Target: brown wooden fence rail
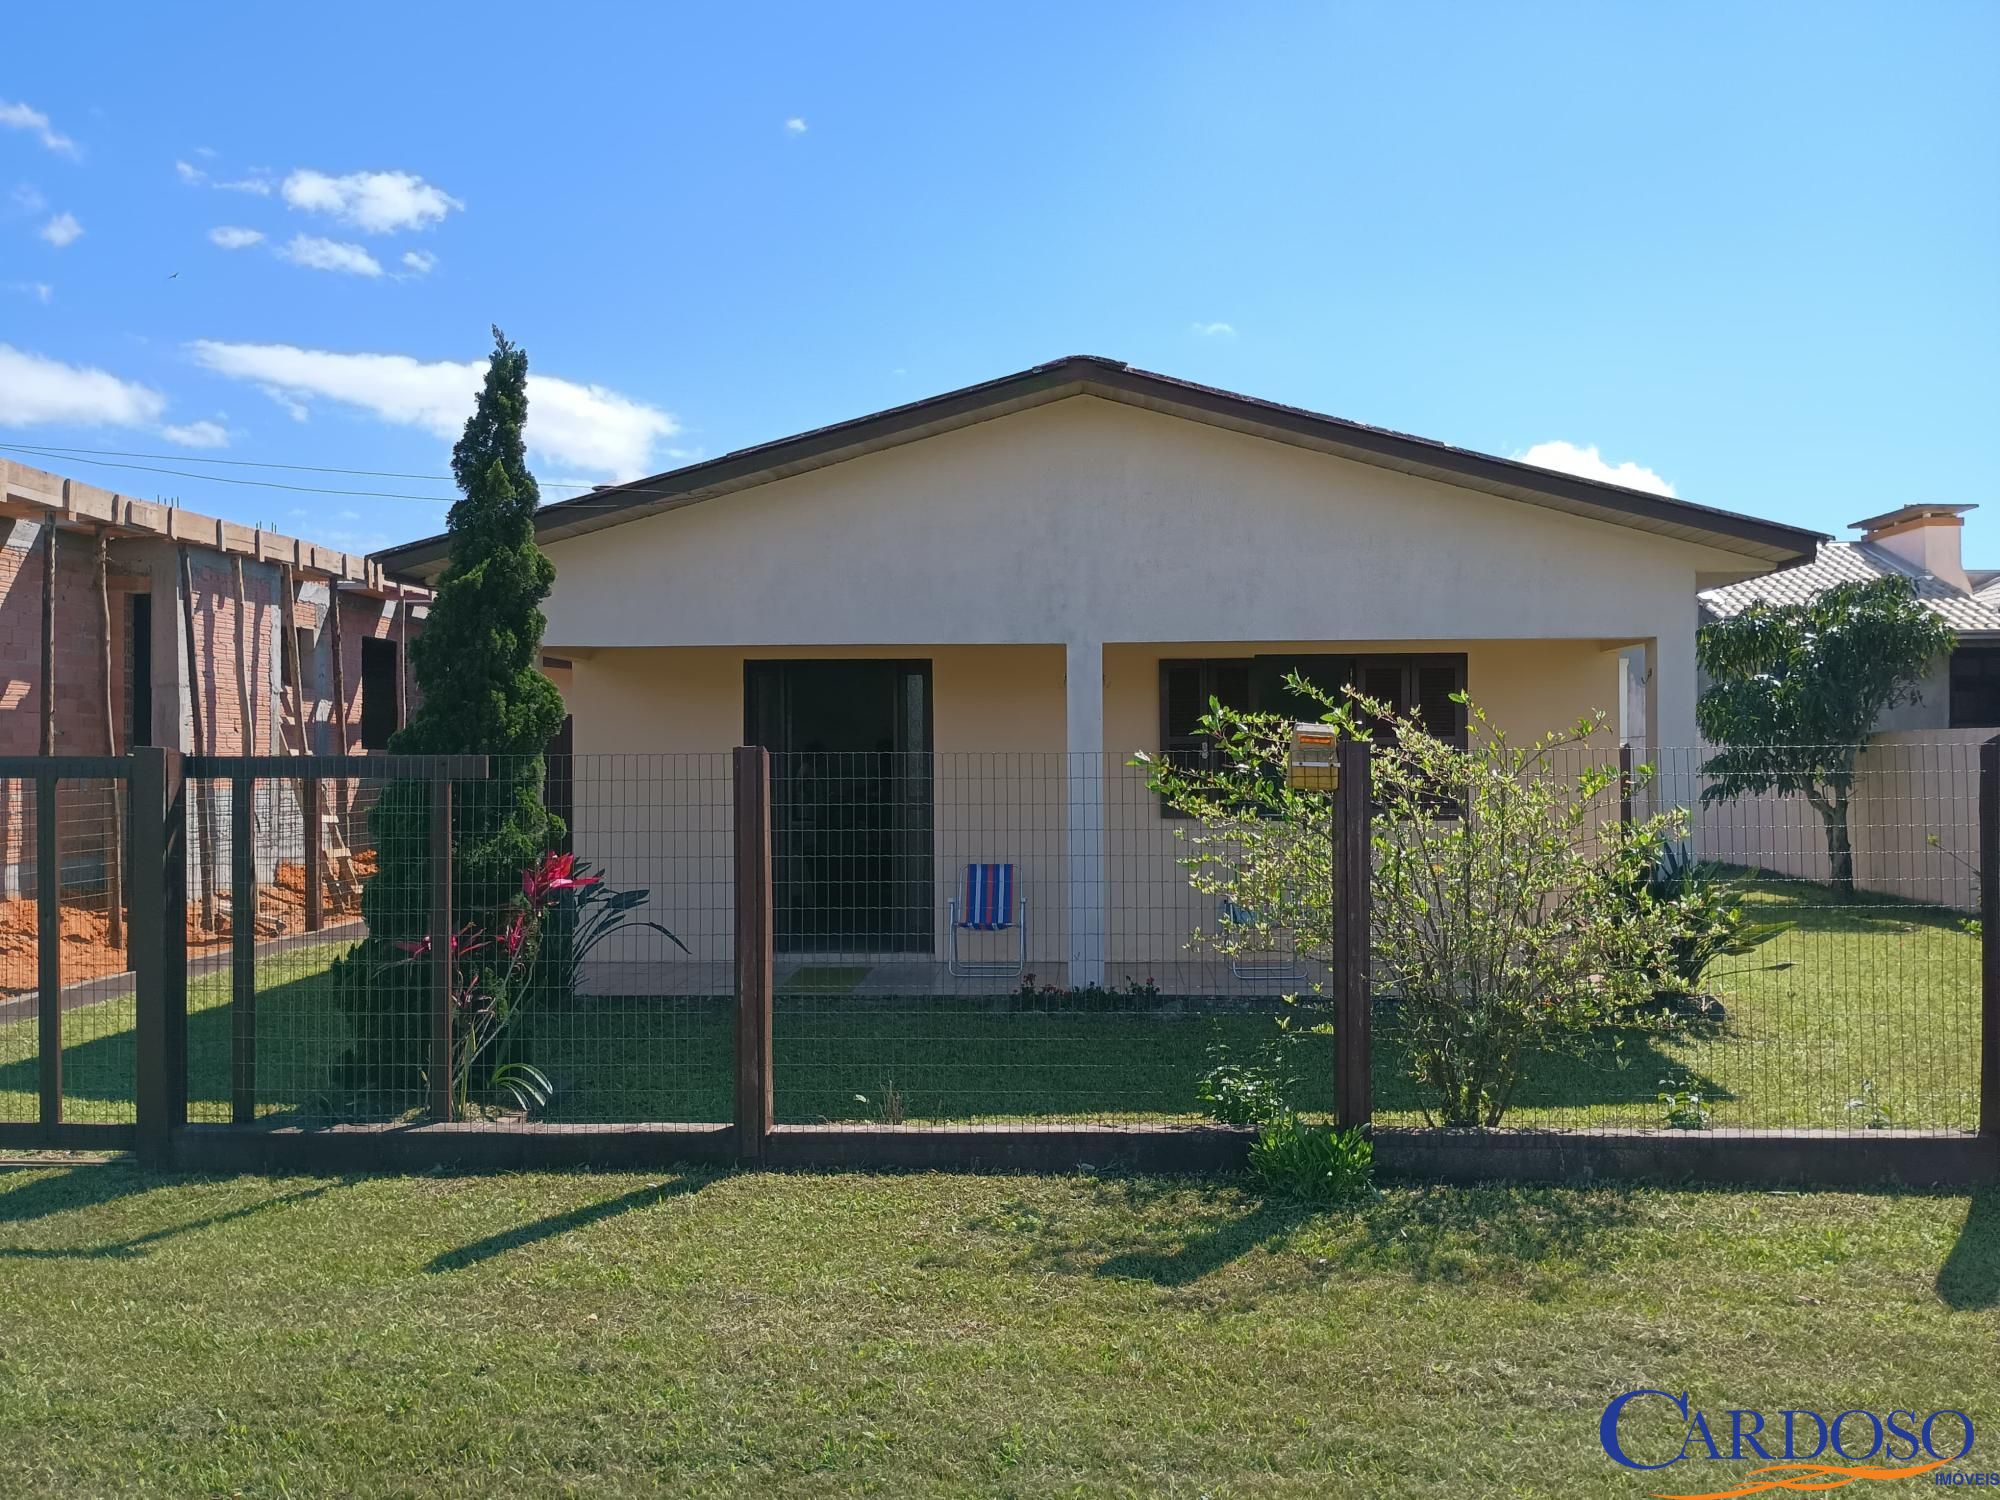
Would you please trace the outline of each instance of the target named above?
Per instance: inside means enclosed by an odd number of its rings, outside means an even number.
[[[140,747],[126,757],[0,758],[0,776],[32,780],[50,808],[64,778],[118,778],[129,787],[130,947],[136,997],[135,1125],[66,1124],[62,1119],[60,945],[44,941],[39,958],[40,1120],[0,1126],[0,1147],[133,1148],[154,1165],[197,1170],[403,1170],[450,1164],[473,1169],[568,1165],[647,1166],[699,1159],[767,1166],[888,1166],[1050,1170],[1088,1165],[1202,1172],[1241,1165],[1250,1139],[1241,1127],[1151,1124],[1025,1128],[1004,1123],[922,1131],[893,1124],[780,1125],[773,1102],[773,842],[770,755],[740,747],[733,755],[734,1121],[710,1125],[518,1123],[506,1128],[452,1119],[449,944],[437,942],[429,1123],[301,1127],[258,1125],[255,922],[232,922],[229,1124],[188,1124],[187,783],[205,777],[233,784],[235,890],[255,887],[248,819],[254,781],[350,778],[421,780],[431,786],[429,932],[453,931],[450,825],[453,782],[484,779],[489,762],[482,756],[217,757]],[[1568,1135],[1377,1130],[1378,1163],[1390,1175],[1451,1179],[1490,1177],[1645,1177],[1675,1180],[1966,1183],[2000,1179],[2000,881],[1984,882],[1978,1134],[1905,1131],[1597,1131]],[[1335,1101],[1341,1125],[1370,1127],[1369,893],[1372,837],[1367,746],[1343,744],[1335,855]],[[2000,738],[1981,751],[1981,869],[2000,869]],[[55,881],[42,881],[42,933],[61,931],[51,911]]]

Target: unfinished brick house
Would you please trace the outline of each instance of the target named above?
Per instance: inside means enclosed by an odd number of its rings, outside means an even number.
[[[427,614],[429,592],[393,582],[368,558],[161,504],[136,500],[0,458],[0,755],[104,755],[147,743],[218,754],[356,753],[383,748],[413,706],[407,653]],[[107,781],[63,785],[58,809],[67,955],[77,978],[115,958],[123,943],[114,905],[119,886],[116,788]],[[0,991],[33,985],[33,904],[23,899],[37,890],[34,784],[0,779]],[[199,787],[189,876],[207,924],[218,930],[216,870],[227,870],[227,786]],[[263,783],[256,808],[259,879],[280,882],[283,850],[300,850],[309,819],[284,784]],[[355,846],[365,843],[365,797],[355,785],[326,784],[322,838]],[[111,950],[106,956],[67,951],[72,946]]]

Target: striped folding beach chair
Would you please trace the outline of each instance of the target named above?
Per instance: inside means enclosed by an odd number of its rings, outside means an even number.
[[[947,903],[951,940],[949,973],[959,977],[1011,977],[1024,973],[1027,953],[1028,905],[1025,895],[1017,897],[1014,864],[1008,863],[966,865],[962,898],[954,895]],[[1012,959],[968,960],[961,955],[961,933],[997,933],[1010,931],[1018,932],[1018,950]]]

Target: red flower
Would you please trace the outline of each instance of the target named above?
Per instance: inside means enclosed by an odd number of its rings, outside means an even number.
[[[501,947],[510,958],[518,955],[525,941],[527,917],[526,913],[517,912],[499,941]]]
[[[540,907],[552,895],[560,891],[586,888],[601,883],[602,876],[577,874],[574,854],[552,852],[544,856],[540,865],[524,871],[522,888],[524,895],[532,906]]]

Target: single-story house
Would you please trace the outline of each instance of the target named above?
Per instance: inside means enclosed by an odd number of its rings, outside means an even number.
[[[1701,592],[1702,623],[1733,617],[1754,602],[1805,603],[1837,584],[1893,577],[1908,580],[1919,603],[1936,613],[1957,635],[1954,649],[1936,662],[1919,687],[1919,697],[1886,710],[1858,763],[1850,820],[1858,886],[1911,900],[1969,909],[1977,900],[1977,747],[2000,728],[2000,569],[1968,569],[1962,555],[1963,517],[1974,505],[1917,503],[1853,523],[1857,539],[1823,541],[1810,560],[1754,578]],[[1828,863],[1820,820],[1799,798],[1746,798],[1700,817],[1699,836],[1707,851],[1719,859],[1813,880],[1827,879]]]
[[[1958,639],[1954,651],[1936,663],[1921,687],[1919,700],[1888,709],[1877,726],[1880,732],[1927,732],[2000,728],[2000,569],[1968,569],[1962,555],[1963,516],[1978,507],[1971,504],[1913,504],[1853,523],[1858,539],[1822,541],[1811,560],[1741,582],[1707,589],[1700,596],[1703,622],[1733,617],[1756,600],[1776,604],[1805,603],[1837,584],[1895,577],[1909,581],[1918,602],[1949,625]]]
[[[1011,862],[1033,912],[1027,969],[1073,986],[1137,976],[1182,952],[1189,929],[1211,918],[1188,894],[1171,821],[1126,764],[1134,751],[1200,753],[1195,721],[1210,695],[1254,707],[1281,707],[1283,671],[1294,664],[1331,687],[1352,679],[1454,731],[1461,688],[1513,733],[1527,737],[1621,703],[1625,651],[1643,662],[1644,722],[1654,743],[1693,745],[1696,593],[1811,558],[1815,532],[1573,476],[1079,355],[543,508],[536,531],[557,572],[544,642],[566,666],[577,762],[576,847],[634,883],[649,882],[702,952],[727,959],[726,894],[688,885],[727,878],[726,866],[693,862],[726,849],[715,809],[727,801],[725,749],[746,739],[783,752],[907,757],[919,769],[882,781],[863,759],[808,807],[796,786],[778,792],[780,943],[798,953],[946,955],[966,863]],[[394,575],[430,580],[444,564],[446,541],[433,537],[377,554]],[[598,762],[592,756],[713,755],[712,762]]]

